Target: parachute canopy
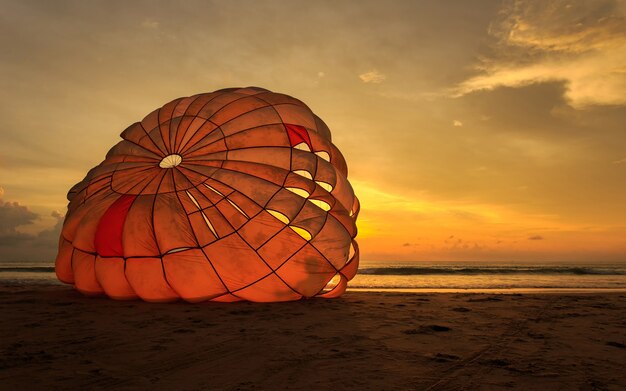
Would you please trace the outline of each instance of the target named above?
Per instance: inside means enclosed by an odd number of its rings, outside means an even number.
[[[289,96],[254,87],[226,89],[177,99],[154,111],[122,132],[122,140],[109,151],[104,161],[89,171],[84,179],[70,190],[68,210],[63,227],[55,269],[59,279],[88,295],[104,294],[115,299],[140,298],[147,301],[172,301],[181,298],[188,301],[286,301],[317,296],[331,298],[340,296],[358,269],[358,256],[356,221],[359,203],[347,178],[347,166],[341,153],[332,143],[329,128],[304,103]]]

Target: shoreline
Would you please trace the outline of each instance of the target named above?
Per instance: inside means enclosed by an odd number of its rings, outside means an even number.
[[[387,292],[391,293],[395,292],[402,293],[462,293],[509,294],[517,294],[521,293],[528,294],[548,294],[552,293],[556,294],[563,293],[626,293],[626,288],[362,288],[358,287],[352,288],[348,287],[346,292]]]
[[[397,287],[392,288],[382,287],[351,287],[348,285],[346,292],[401,293],[454,293],[483,294],[537,294],[588,293],[626,293],[626,288],[586,287],[578,287],[574,288],[562,287],[545,287],[537,288],[533,287],[511,288],[433,288],[429,287],[421,288]],[[73,286],[53,279],[20,279],[10,278],[3,279],[0,275],[0,288],[38,286],[62,287],[67,289],[74,290]]]

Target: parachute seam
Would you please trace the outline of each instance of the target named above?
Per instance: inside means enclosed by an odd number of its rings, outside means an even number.
[[[136,143],[126,138],[122,138],[126,141],[132,142],[136,144],[141,146],[140,142],[141,143],[146,137],[154,147],[158,152],[158,153],[151,150],[143,146],[141,147],[144,149],[157,156],[166,155],[166,152],[162,151],[155,143],[152,139],[146,132],[145,128],[140,124],[142,123],[138,123],[142,129],[142,131],[145,133],[141,136],[140,136]]]
[[[189,104],[182,115],[180,117],[181,119],[177,127],[176,132],[177,137],[179,132],[179,131],[184,118],[187,116],[192,118],[194,119],[190,122],[193,122],[197,116],[192,114],[190,114],[190,109],[194,103],[201,99],[202,95],[198,94],[199,95],[195,95],[195,97]],[[182,142],[189,131],[189,125],[188,127],[184,129],[183,133],[180,139],[181,143],[183,143]],[[176,144],[174,150],[179,151],[181,146],[177,145]],[[192,98],[193,96],[192,97],[188,97],[188,98]],[[202,106],[204,107],[206,104]]]
[[[169,145],[171,140],[170,135],[169,126],[165,129],[164,129],[164,125],[173,118],[174,112],[175,112],[175,108],[183,98],[178,98],[168,103],[160,108],[157,118],[158,123],[159,132],[166,148],[167,155],[174,153],[172,151],[171,145]],[[168,114],[164,114],[164,119],[165,120],[161,121],[161,112],[165,113],[164,108],[166,107],[172,107],[172,111]],[[164,130],[168,131],[167,132],[167,140],[163,132]]]
[[[162,184],[167,173],[161,178],[161,179],[155,191],[154,198],[152,203],[151,212],[152,210],[151,217],[152,222],[151,229],[157,248],[158,253],[161,254],[161,251],[156,234],[155,228],[154,211],[156,200],[159,194],[158,192]],[[162,255],[159,255],[159,259],[161,264],[163,276],[166,283],[173,292],[176,292],[170,285],[166,275],[165,270],[163,263]]]
[[[254,126],[248,128],[240,129],[236,132],[224,137],[225,139],[233,136],[238,135],[244,132],[250,131],[267,126],[280,125],[284,127],[285,123],[283,122],[273,122]],[[316,137],[327,142],[332,148],[332,143],[322,137],[313,129],[302,126],[307,130],[312,130]],[[210,143],[202,146],[195,149],[191,149],[183,152],[187,153],[191,153],[197,150],[213,144],[220,141],[218,140]],[[222,126],[225,124],[219,125],[211,121],[210,122],[214,125],[218,127]],[[203,137],[198,141],[200,141],[209,135],[210,133]],[[338,149],[333,153],[337,153],[341,154]],[[266,108],[271,106],[265,106]],[[201,117],[197,118],[205,119]],[[292,146],[287,146],[290,148]]]
[[[216,95],[212,97],[199,109],[198,109],[197,113],[193,115],[195,119],[196,118],[204,119],[206,121],[218,127],[219,126],[208,119],[203,117],[200,117],[198,114],[203,110],[214,100],[221,95],[217,94]],[[189,142],[190,142],[193,137],[192,135],[187,141],[178,148],[178,150],[181,154],[186,152],[185,148]],[[202,140],[205,136],[198,140],[198,142]]]
[[[122,226],[122,233],[121,237],[122,243],[122,249],[123,253],[121,259],[122,257],[123,263],[124,277],[127,283],[131,288],[136,295],[138,296],[134,288],[131,284],[126,275],[127,261],[128,258],[125,256],[123,242],[124,238],[123,234],[126,222],[126,217]],[[153,177],[139,192],[135,197],[129,206],[128,211],[130,210],[137,200],[141,194],[154,179]],[[156,236],[155,239],[155,243],[158,249],[158,243],[156,243]],[[98,256],[103,257],[96,253],[96,261]],[[117,257],[106,257],[109,258],[119,258]]]
[[[158,158],[159,156],[158,154],[152,151],[151,151],[140,144],[131,140],[124,138],[123,138],[122,142],[127,142],[136,146],[152,154]],[[122,156],[137,156],[135,155],[131,155],[125,154]],[[119,155],[112,155],[115,156],[121,156]]]
[[[134,184],[134,185],[124,192],[122,192],[118,191],[113,188],[113,175],[115,174],[114,172],[111,176],[111,189],[115,192],[119,194],[135,194],[129,192],[136,188],[141,184],[141,181],[138,182]],[[148,185],[154,178],[158,177],[159,173],[160,172],[156,171],[155,174],[142,189],[136,194],[141,194],[141,193]],[[155,169],[155,167],[148,167],[146,168],[141,170],[136,173],[138,173]]]
[[[239,96],[238,98],[231,101],[221,106],[218,110],[214,111],[212,115],[207,119],[212,121],[212,120],[216,115],[227,107],[234,103],[247,99],[254,100],[260,100],[253,95],[246,95],[238,94]],[[266,104],[265,106],[257,107],[253,109],[237,115],[229,119],[221,124],[220,126],[232,121],[240,117],[264,108],[270,106],[266,101],[261,101]],[[202,118],[204,117],[199,117]]]
[[[198,247],[197,247],[203,255],[215,273],[225,289],[226,289],[227,293],[230,293],[230,291],[215,268],[213,264],[206,254],[203,251],[196,234],[194,231],[193,226],[191,222],[183,204],[178,194],[178,190],[175,193],[178,200],[181,206],[182,211],[186,218],[195,241]],[[180,174],[188,180],[189,180],[183,173],[178,170]],[[176,188],[176,183],[174,175],[173,178],[174,187]],[[218,239],[220,238],[215,238]]]
[[[229,235],[236,233],[240,237],[243,242],[247,244],[250,249],[254,251],[257,255],[266,265],[271,271],[271,273],[256,281],[257,282],[270,275],[273,274],[278,278],[289,288],[295,292],[301,294],[298,292],[283,280],[280,276],[275,273],[275,271],[259,253],[257,249],[253,248],[238,232],[241,227],[239,229],[235,229],[230,223],[227,219],[225,219],[234,230]],[[255,201],[251,199],[244,194],[239,192],[254,203],[262,209],[254,216],[249,219],[249,221],[254,217],[262,212],[266,209],[267,205],[276,195],[284,186],[286,182],[287,175],[285,175],[282,185],[278,189],[268,200],[264,207],[262,206]],[[269,238],[260,246],[258,248],[262,247],[266,243],[279,233],[281,230],[278,231],[278,232]],[[225,185],[225,184],[218,180],[212,177],[218,172],[217,170],[209,177],[212,179]],[[282,121],[282,118],[278,112],[270,105],[277,115]],[[220,126],[218,128],[222,134],[222,137],[225,138],[225,136]],[[225,161],[228,157],[228,147],[224,141],[224,144],[227,151],[227,155]],[[223,164],[220,168],[228,171],[237,172],[237,171],[226,169],[224,169]],[[272,184],[276,186],[277,185],[262,178],[260,179]],[[222,213],[221,213],[218,208],[218,212],[224,217]],[[242,174],[252,176],[246,173],[242,173]],[[291,159],[290,157],[290,168],[291,168]],[[232,188],[231,186],[227,185],[227,187]],[[292,151],[290,151],[290,156],[291,156]],[[192,150],[187,153],[193,152]],[[206,119],[209,120],[211,119]],[[283,126],[284,128],[284,123]],[[190,170],[193,171],[195,170]]]
[[[145,135],[141,137],[138,141],[141,142],[146,136],[150,141],[163,156],[167,155],[167,151],[166,150],[162,150],[152,137],[151,138],[150,133],[156,129],[158,129],[158,117],[157,120],[157,126],[154,128],[148,131],[143,125],[143,121],[138,123],[141,127],[145,134]],[[163,141],[162,139],[161,137],[161,141]]]
[[[228,225],[232,228],[232,232],[226,235],[222,236],[216,239],[222,239],[235,234],[253,251],[257,254],[257,255],[269,269],[271,272],[260,279],[255,282],[257,282],[271,274],[275,274],[273,269],[258,252],[255,248],[250,245],[241,235],[239,231],[245,224],[236,229],[219,209],[216,204],[229,199],[227,195],[223,195],[222,199],[216,203],[214,203],[210,200],[200,191],[201,195],[215,206],[215,210],[222,216]],[[229,195],[237,192],[261,208],[255,215],[248,218],[248,222],[266,209],[265,208],[252,199],[228,185],[214,178],[207,178],[217,182],[233,190]],[[231,290],[225,283],[223,283],[230,294],[244,288],[239,288],[235,290]],[[295,292],[300,294],[292,288],[277,275],[276,276],[287,286]],[[201,247],[203,249],[210,246],[213,242]],[[279,188],[270,199],[270,200],[281,190]],[[222,282],[223,281],[216,269],[216,273]],[[209,256],[204,255],[209,259]],[[273,236],[268,239],[269,241]],[[244,286],[248,287],[249,285]]]
[[[267,203],[262,207],[260,204],[244,194],[239,192],[258,206],[265,210],[269,203],[284,186],[286,182],[287,175],[286,175],[281,186],[264,178],[254,176],[248,173],[239,171],[232,170],[227,168],[222,167],[217,169],[215,173],[210,176],[209,178],[218,182],[226,186],[231,189],[234,189],[230,186],[212,177],[220,170],[230,171],[234,172],[267,182],[275,186],[279,186],[279,188],[269,199]],[[287,171],[279,167],[264,164],[260,163],[248,162],[254,164],[258,164],[266,166],[285,171]],[[341,221],[335,218],[338,222],[344,229],[349,237],[353,238],[352,237]],[[349,211],[340,203],[335,202],[333,206],[334,207],[338,204],[345,211],[349,213]],[[319,156],[316,160],[316,164],[315,175],[317,172],[317,165],[320,161]],[[193,172],[204,175],[192,169],[187,167],[182,167]],[[325,214],[327,215],[331,213],[329,210]],[[260,246],[258,248],[262,247],[267,241]],[[291,167],[291,158],[290,160],[290,169]],[[256,216],[256,215],[251,217],[251,219]],[[337,269],[336,268],[333,264],[333,268]],[[291,172],[292,171],[288,171],[287,174]],[[269,241],[273,236],[268,239]],[[300,211],[296,215],[301,212],[301,208]]]

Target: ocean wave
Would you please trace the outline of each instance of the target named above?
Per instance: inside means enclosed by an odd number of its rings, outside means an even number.
[[[626,285],[622,284],[616,284],[612,285],[608,284],[601,285],[581,284],[563,285],[533,284],[500,284],[486,285],[476,284],[460,285],[428,284],[416,286],[414,285],[379,285],[357,284],[349,284],[348,289],[379,290],[410,290],[412,291],[427,290],[496,290],[500,289],[505,290],[509,289],[513,290],[517,289],[521,290],[526,289],[544,289],[548,290],[553,289],[611,289],[622,290],[626,289]]]
[[[626,268],[573,267],[544,267],[522,266],[508,266],[504,267],[498,266],[473,267],[445,266],[436,267],[430,266],[418,267],[413,266],[409,267],[369,267],[359,269],[359,274],[372,275],[436,275],[514,275],[519,274],[542,275],[626,275]]]
[[[15,272],[38,273],[43,273],[54,272],[56,268],[47,266],[29,267],[21,267],[17,266],[1,267],[0,265],[0,273],[5,272]]]

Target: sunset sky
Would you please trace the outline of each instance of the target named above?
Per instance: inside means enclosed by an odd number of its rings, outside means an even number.
[[[329,125],[334,141],[349,163],[349,178],[362,204],[358,238],[364,260],[589,261],[626,261],[626,1],[211,1],[15,1],[0,2],[0,260],[53,261],[66,202],[66,192],[92,167],[100,163],[126,127],[171,99],[227,87],[258,86],[299,98]]]

